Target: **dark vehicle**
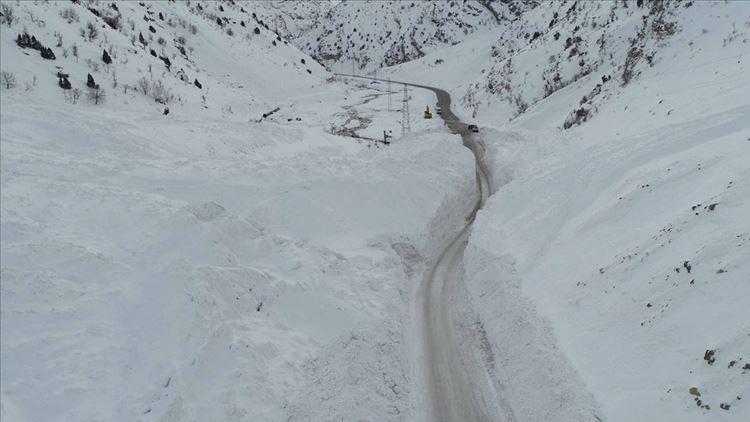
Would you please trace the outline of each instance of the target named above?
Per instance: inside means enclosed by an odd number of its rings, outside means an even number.
[[[442,115],[442,109],[440,107],[436,107],[436,112],[438,115]]]
[[[469,124],[467,127],[471,132],[478,133],[479,131],[479,129],[477,125],[473,124]]]

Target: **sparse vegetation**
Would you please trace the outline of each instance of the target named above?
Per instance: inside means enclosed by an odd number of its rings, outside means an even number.
[[[87,98],[93,103],[97,105],[104,102],[106,98],[106,91],[97,85],[94,87],[89,89],[87,94]]]
[[[7,4],[0,4],[0,14],[3,16],[0,16],[0,22],[11,27],[15,20],[15,16],[13,8]]]
[[[89,42],[93,42],[98,36],[99,32],[97,27],[92,22],[88,22],[85,31],[82,28],[82,34],[84,34],[84,38],[88,40]]]
[[[81,95],[81,90],[77,88],[75,88],[71,90],[70,95],[71,102],[76,105]]]
[[[79,17],[76,11],[71,6],[60,11],[60,16],[64,19],[70,24],[74,22],[79,22]]]
[[[171,102],[174,97],[170,90],[165,86],[162,80],[158,80],[153,82],[151,86],[151,95],[155,102],[166,105]]]
[[[137,80],[136,85],[137,89],[145,95],[149,95],[148,94],[150,90],[150,82],[145,76],[143,77],[142,77]]]
[[[5,71],[0,72],[0,81],[5,89],[11,89],[17,87],[17,82],[15,74],[11,72]]]

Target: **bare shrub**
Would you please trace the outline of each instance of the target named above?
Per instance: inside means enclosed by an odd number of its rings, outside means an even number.
[[[11,26],[15,20],[14,10],[11,6],[3,3],[0,7],[0,12],[2,12],[2,16],[0,16],[0,22]]]
[[[98,86],[89,89],[87,94],[87,98],[96,105],[103,103],[106,98],[106,94],[105,90]]]
[[[61,33],[56,31],[54,32],[54,36],[56,39],[56,46],[58,47],[62,47],[63,43],[63,37]]]
[[[15,87],[16,87],[17,83],[15,75],[11,72],[3,71],[0,74],[0,81],[5,88],[6,89],[11,89]]]
[[[81,91],[79,88],[75,88],[71,90],[70,94],[71,102],[75,105],[78,101],[81,95]]]
[[[86,59],[86,62],[89,68],[94,72],[99,72],[100,68],[100,64],[90,59]]]
[[[37,78],[35,74],[32,78],[32,80],[24,83],[24,90],[27,92],[32,90],[36,87],[37,83]]]
[[[148,94],[150,90],[150,81],[144,76],[137,80],[136,85],[137,89],[143,93],[144,95],[148,95]]]
[[[94,40],[98,37],[99,31],[98,33],[98,28],[92,22],[88,22],[86,26],[85,37],[90,42]]]
[[[162,80],[158,80],[153,83],[151,89],[152,94],[151,95],[155,102],[166,105],[172,100],[174,96],[168,88],[164,85]]]
[[[74,22],[79,22],[79,17],[76,11],[71,6],[60,11],[60,16],[64,19],[70,24]]]

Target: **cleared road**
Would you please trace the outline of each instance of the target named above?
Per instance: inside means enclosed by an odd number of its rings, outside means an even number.
[[[476,177],[479,194],[463,227],[447,244],[427,274],[418,299],[419,322],[422,326],[422,354],[425,372],[424,377],[427,386],[430,405],[429,420],[452,422],[465,421],[491,421],[499,419],[496,397],[482,362],[468,361],[473,353],[461,353],[459,336],[452,321],[452,309],[461,275],[463,255],[468,241],[469,233],[477,212],[482,208],[489,194],[489,182],[482,158],[483,154],[482,147],[474,138],[474,134],[467,129],[467,124],[452,113],[450,95],[442,89],[416,84],[393,81],[390,82],[431,90],[437,95],[438,105],[442,110],[442,117],[450,130],[462,137],[463,144],[474,153],[476,164]],[[345,76],[384,81],[380,79],[341,74]]]

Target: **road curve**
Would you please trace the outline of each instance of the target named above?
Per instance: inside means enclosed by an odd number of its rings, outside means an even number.
[[[427,273],[417,299],[418,321],[422,328],[422,355],[424,371],[424,381],[427,389],[429,403],[428,420],[452,422],[489,421],[498,419],[496,395],[482,362],[466,362],[473,353],[461,353],[459,335],[455,331],[452,316],[455,294],[461,279],[462,262],[471,227],[477,213],[484,205],[489,193],[489,182],[483,160],[483,149],[466,126],[451,110],[451,97],[445,90],[418,84],[391,81],[391,83],[403,84],[432,91],[437,95],[437,105],[442,111],[442,117],[451,132],[461,135],[464,145],[474,153],[478,195],[462,228],[446,245]],[[354,75],[338,74],[343,76],[385,81],[381,79]]]

